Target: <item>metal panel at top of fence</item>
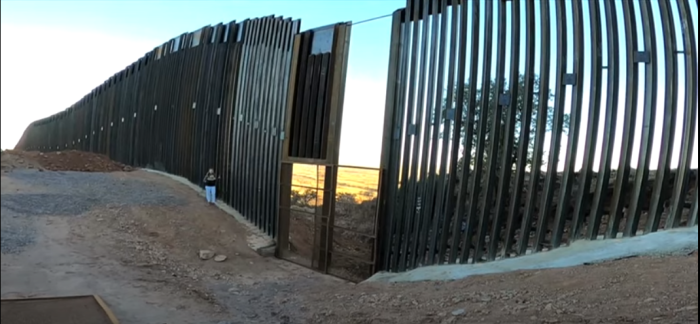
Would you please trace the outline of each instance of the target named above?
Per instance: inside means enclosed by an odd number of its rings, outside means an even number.
[[[277,206],[282,134],[286,112],[293,39],[299,33],[300,21],[271,16],[267,17],[205,27],[197,31],[179,36],[163,44],[109,79],[67,110],[31,124],[18,144],[19,149],[49,151],[73,149],[100,153],[125,164],[158,169],[186,177],[192,182],[200,184],[208,168],[215,168],[221,176],[217,196],[270,235],[275,235],[277,230]]]
[[[402,271],[424,265],[489,261],[552,249],[579,239],[613,238],[651,232],[664,228],[697,225],[697,14],[691,13],[698,3],[687,0],[631,1],[528,1],[408,0],[406,8],[395,12],[393,19],[381,168],[383,172],[381,200],[382,238],[379,251],[384,271]]]
[[[283,160],[292,162],[337,164],[345,82],[351,28],[349,23],[340,23],[307,31],[296,36],[295,45],[298,51],[292,66],[295,81],[289,92],[287,136]]]

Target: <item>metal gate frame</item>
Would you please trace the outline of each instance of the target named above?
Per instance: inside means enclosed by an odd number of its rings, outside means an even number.
[[[311,268],[324,273],[328,272],[332,251],[332,226],[334,218],[335,193],[339,156],[339,146],[343,111],[344,93],[351,32],[351,23],[340,23],[309,30],[295,36],[287,105],[285,131],[280,169],[280,188],[277,244],[276,257],[297,263],[289,257],[290,212],[293,169],[293,164],[304,164],[325,167],[325,179],[323,187],[323,211],[314,222],[314,242]],[[315,124],[307,123],[315,116]]]

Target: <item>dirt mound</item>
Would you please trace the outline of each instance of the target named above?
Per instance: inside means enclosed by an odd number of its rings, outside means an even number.
[[[1,164],[2,173],[6,173],[18,168],[21,169],[35,169],[44,170],[36,162],[32,160],[28,160],[25,158],[15,154],[14,152],[8,151],[2,151]]]
[[[351,287],[345,287],[313,293],[308,303],[313,306],[313,323],[335,323],[340,324],[363,323],[440,324],[479,323],[646,323],[697,323],[698,309],[698,265],[696,257],[642,257],[569,268],[514,272],[490,275],[476,276],[457,281],[405,283],[395,284],[367,283]]]
[[[2,155],[2,168],[4,172],[18,168],[27,169],[35,168],[40,170],[61,171],[96,172],[106,172],[131,171],[132,168],[111,160],[107,156],[86,152],[71,150],[72,151],[52,152],[48,153],[36,152],[14,151],[4,151]]]

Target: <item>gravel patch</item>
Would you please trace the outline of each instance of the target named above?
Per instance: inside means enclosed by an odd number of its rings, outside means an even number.
[[[54,215],[59,216],[72,216],[79,215],[87,211],[96,203],[95,199],[91,199],[87,200],[77,196],[65,194],[47,194],[2,194],[1,197],[3,209],[7,209],[19,214],[30,216]]]
[[[184,200],[177,197],[165,187],[144,180],[132,179],[120,179],[112,173],[63,172],[41,172],[22,170],[8,174],[7,176],[21,181],[32,187],[44,187],[50,191],[78,197],[93,206],[97,204],[103,205],[114,204],[125,206],[178,206],[184,204]]]
[[[35,229],[31,226],[31,222],[17,213],[5,208],[1,208],[0,212],[2,216],[0,219],[1,227],[0,246],[2,254],[16,254],[22,252],[25,247],[32,245],[35,241]]]
[[[181,206],[186,203],[183,199],[179,198],[166,187],[143,180],[135,179],[121,179],[113,174],[105,173],[59,172],[38,172],[30,170],[18,170],[6,176],[20,181],[29,186],[39,189],[44,193],[4,193],[0,196],[2,212],[2,254],[9,254],[19,253],[25,248],[32,245],[35,241],[34,216],[78,216],[100,206],[139,207],[152,206],[164,207]]]

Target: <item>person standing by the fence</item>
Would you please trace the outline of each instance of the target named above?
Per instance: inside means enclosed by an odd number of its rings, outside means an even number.
[[[215,173],[213,168],[210,168],[204,178],[205,189],[207,202],[210,204],[214,204],[216,200],[216,181],[221,178],[217,177]]]

